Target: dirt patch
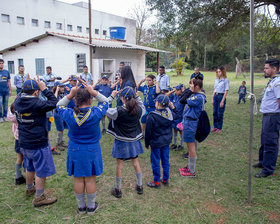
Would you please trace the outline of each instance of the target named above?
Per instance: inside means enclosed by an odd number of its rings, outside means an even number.
[[[277,222],[275,223],[280,223],[280,215],[278,213],[274,212],[272,213],[270,213],[268,217],[269,220],[272,221]]]
[[[224,218],[222,218],[218,220],[217,223],[217,224],[221,224],[225,223],[226,219]]]
[[[211,140],[207,140],[207,144],[208,144],[212,146],[218,147],[221,145],[217,144],[217,142]]]
[[[226,209],[222,206],[218,205],[217,203],[211,202],[209,204],[208,202],[206,209],[210,212],[214,214],[222,214],[224,213]]]

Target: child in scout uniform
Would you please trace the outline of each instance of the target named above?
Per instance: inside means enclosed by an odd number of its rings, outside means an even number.
[[[62,118],[67,124],[69,129],[68,134],[69,139],[68,143],[67,162],[67,171],[69,176],[74,176],[74,191],[78,204],[78,213],[83,214],[87,211],[88,215],[92,215],[96,210],[98,206],[96,202],[96,176],[102,175],[103,167],[101,149],[99,141],[101,137],[99,122],[105,114],[108,108],[107,98],[93,89],[91,85],[87,84],[87,82],[83,82],[83,88],[77,87],[73,87],[70,93],[59,101],[57,105],[57,111]],[[76,105],[74,109],[66,107],[68,104],[75,96]],[[99,101],[98,106],[91,107],[92,102],[94,96]],[[88,204],[85,203],[85,192],[86,190]]]
[[[21,97],[17,97],[14,103],[18,126],[19,142],[20,149],[24,157],[24,163],[26,167],[26,195],[30,196],[35,193],[35,198],[33,201],[33,205],[37,207],[54,203],[57,201],[56,197],[51,196],[51,194],[45,194],[45,184],[46,178],[55,174],[56,172],[55,167],[48,140],[48,135],[46,117],[46,112],[53,110],[56,106],[57,100],[53,93],[47,89],[45,83],[38,78],[37,81],[33,80],[28,80],[24,82]],[[47,99],[46,101],[39,100],[39,92],[41,91]],[[33,184],[34,176],[35,178],[35,188]]]
[[[213,123],[214,127],[211,132],[215,132],[220,133],[222,132],[223,123],[223,119],[226,103],[226,97],[228,93],[229,89],[229,81],[227,78],[226,72],[225,68],[222,66],[216,70],[216,77],[212,99],[213,111]]]
[[[170,149],[174,149],[178,151],[180,151],[184,149],[183,146],[183,142],[182,131],[180,131],[177,127],[178,124],[182,122],[183,118],[183,113],[185,105],[179,102],[182,95],[183,84],[180,84],[173,88],[175,88],[175,94],[173,98],[172,102],[176,109],[178,113],[178,119],[174,120],[172,124],[173,130],[173,143],[170,148]],[[177,136],[179,130],[180,136],[180,143],[177,148]]]
[[[118,85],[119,81],[116,82],[112,85],[109,84],[109,76],[105,74],[105,75],[101,76],[103,77],[97,81],[98,82],[93,85],[93,88],[106,97],[109,97],[111,94],[114,88]],[[103,131],[102,129],[102,134],[104,134],[106,133],[105,122],[105,115],[102,119],[102,125]],[[110,104],[109,107],[112,107],[112,104]]]
[[[54,120],[57,132],[56,149],[60,149],[58,150],[63,151],[68,147],[64,144],[63,139],[63,133],[64,129],[68,129],[68,127],[66,123],[58,113],[57,109],[55,109],[54,112]],[[56,82],[54,87],[53,90],[54,93],[58,100],[61,100],[66,94],[65,88],[65,84],[63,83]]]
[[[160,94],[160,90],[157,80],[156,82],[156,77],[153,75],[148,75],[147,77],[140,81],[137,85],[137,89],[143,93],[144,97],[144,104],[146,109],[146,113],[145,114],[142,118],[141,120],[142,126],[142,130],[144,133],[145,129],[146,123],[146,118],[147,116],[150,112],[155,110],[155,103],[154,101],[158,94]],[[141,84],[145,82],[146,80],[147,84],[148,85],[141,86]]]
[[[179,169],[180,173],[181,176],[190,177],[194,177],[196,176],[196,172],[195,168],[196,164],[196,156],[195,135],[197,130],[199,118],[202,111],[204,109],[205,97],[204,93],[202,92],[203,82],[201,79],[197,78],[193,78],[190,85],[190,89],[193,93],[187,100],[187,107],[184,112],[184,120],[183,124],[184,128],[183,133],[183,139],[187,144],[188,149],[189,153],[188,164],[186,167]]]
[[[154,179],[152,182],[148,182],[146,186],[153,188],[160,188],[162,183],[167,186],[169,179],[169,166],[170,168],[169,159],[169,145],[172,140],[172,124],[174,119],[178,119],[177,113],[173,104],[167,96],[161,94],[155,99],[156,103],[156,110],[151,112],[147,117],[147,120],[145,133],[145,147],[148,149],[151,145],[151,164],[153,172]],[[161,160],[163,171],[163,177],[164,178],[160,179],[161,175],[160,168],[160,162]]]
[[[109,108],[106,114],[111,120],[107,129],[107,133],[112,135],[115,139],[112,151],[112,155],[116,160],[117,165],[116,170],[116,176],[115,180],[116,184],[114,188],[112,189],[111,194],[117,198],[121,198],[122,196],[121,186],[122,178],[122,171],[124,160],[131,159],[136,173],[137,181],[135,188],[138,194],[143,194],[142,177],[142,173],[138,157],[138,155],[144,153],[144,150],[141,143],[141,138],[143,138],[141,127],[139,120],[145,113],[145,107],[140,97],[135,94],[135,89],[129,86],[127,86],[121,90],[120,97],[123,103],[123,106],[119,106],[115,108]],[[109,103],[113,100],[117,93],[115,90],[109,98]]]
[[[247,89],[245,85],[246,85],[246,82],[244,81],[242,81],[242,84],[239,88],[239,92],[238,90],[239,98],[238,103],[239,105],[242,100],[243,100],[244,103],[246,103],[246,101],[245,97],[247,93]]]
[[[24,158],[21,152],[20,151],[18,136],[18,128],[15,111],[14,107],[14,103],[12,103],[8,111],[8,119],[13,123],[12,128],[13,133],[15,138],[15,152],[17,153],[17,157],[15,169],[16,173],[16,185],[18,185],[26,183],[26,179],[22,176],[22,174],[21,170]]]

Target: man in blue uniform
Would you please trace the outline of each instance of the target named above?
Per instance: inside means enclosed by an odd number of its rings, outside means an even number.
[[[4,67],[4,60],[2,59],[0,59],[0,123],[5,122],[3,121],[8,121],[7,118],[8,102],[9,96],[13,95],[12,94],[12,89],[10,79],[10,75],[9,71],[5,70]]]
[[[267,84],[265,91],[263,95],[260,111],[263,115],[262,123],[261,144],[259,151],[259,163],[255,164],[253,168],[263,168],[260,172],[255,175],[256,178],[264,178],[268,176],[273,175],[275,168],[277,160],[279,148],[280,111],[280,78],[277,74],[279,71],[279,61],[275,59],[265,61],[264,74],[264,78],[271,78]]]
[[[14,85],[15,85],[17,89],[16,88],[17,95],[21,93],[23,84],[26,80],[27,78],[27,74],[24,73],[24,67],[23,65],[19,65],[18,70],[19,72],[16,76],[15,74],[14,81]]]
[[[84,80],[90,85],[93,85],[93,78],[92,74],[88,72],[88,68],[85,64],[83,67],[83,72],[80,77]]]
[[[190,81],[193,77],[194,79],[196,75],[197,77],[198,75],[202,77],[202,81],[204,77],[202,73],[201,74],[198,67],[195,67],[194,72],[190,77]]]
[[[51,66],[47,66],[46,68],[46,72],[48,72],[44,75],[44,79],[46,83],[46,86],[49,88],[47,89],[52,89],[50,88],[54,87],[55,80],[57,79],[56,75],[52,73],[52,69]]]
[[[144,105],[146,109],[146,112],[141,119],[142,126],[142,130],[144,133],[146,125],[146,120],[147,116],[150,112],[155,110],[155,103],[154,101],[158,94],[160,94],[160,90],[158,82],[156,81],[156,77],[153,75],[148,75],[147,78],[145,78],[138,83],[137,86],[138,91],[140,91],[143,93],[144,99]],[[147,84],[148,85],[141,86],[141,84],[145,82],[146,80]]]

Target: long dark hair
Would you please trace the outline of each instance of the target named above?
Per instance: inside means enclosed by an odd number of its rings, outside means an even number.
[[[131,114],[132,116],[136,114],[137,112],[138,107],[138,103],[136,99],[133,97],[129,97],[125,99],[125,105],[128,112],[130,116]]]
[[[91,95],[86,89],[80,88],[79,88],[76,93],[75,98],[75,107],[73,109],[76,114],[79,114],[80,112],[79,107],[86,104],[90,104],[91,96]]]
[[[121,78],[122,80],[121,89],[123,89],[125,84],[127,81],[131,81],[133,84],[135,88],[136,86],[136,84],[132,70],[130,66],[124,66],[121,71]]]

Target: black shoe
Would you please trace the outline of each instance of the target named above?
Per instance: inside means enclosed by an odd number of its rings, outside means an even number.
[[[165,180],[161,179],[161,183],[165,186],[168,186],[169,184],[169,182],[167,181],[163,181]]]
[[[65,147],[63,147],[59,144],[57,144],[55,148],[61,151],[64,151],[65,149]]]
[[[181,156],[185,159],[187,159],[189,157],[189,153],[188,152],[184,154]]]
[[[102,132],[102,134],[105,134],[106,133],[106,129],[103,129]]]
[[[99,203],[95,202],[95,207],[93,208],[87,208],[87,214],[89,215],[93,215],[98,208],[98,204]]]
[[[87,209],[87,207],[81,208],[78,207],[78,213],[81,215],[85,214]]]
[[[14,184],[18,185],[25,184],[26,183],[26,179],[22,176],[16,179],[16,183]]]
[[[161,186],[161,184],[157,184],[153,181],[151,182],[147,182],[147,186],[151,188],[154,188],[159,189]]]
[[[174,144],[173,143],[170,147],[171,150],[175,150],[177,147],[178,146]]]
[[[140,186],[136,185],[136,188],[135,188],[137,192],[139,195],[143,194],[143,186]]]
[[[184,149],[183,146],[181,146],[181,145],[177,147],[178,148],[174,150],[179,151],[180,151]]]
[[[121,190],[120,190],[116,188],[112,188],[111,193],[111,194],[117,198],[121,198],[122,196],[122,194]]]
[[[256,178],[265,178],[273,174],[266,174],[261,171],[262,172],[260,172],[256,174],[255,175]]]
[[[263,168],[263,167],[262,163],[257,163],[252,166],[255,168]]]

